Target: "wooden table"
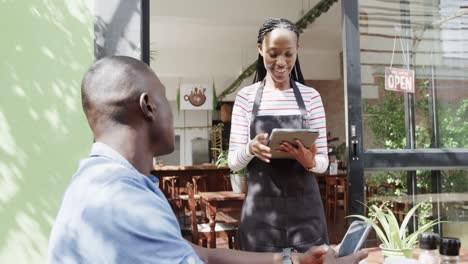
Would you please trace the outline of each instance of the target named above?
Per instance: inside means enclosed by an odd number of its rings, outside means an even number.
[[[366,258],[366,263],[369,264],[383,264],[383,256],[382,251],[379,247],[375,247],[373,248],[369,248],[365,249],[367,250],[369,254],[368,258]],[[468,249],[462,248],[460,251],[459,263],[461,264],[464,263],[468,263]],[[413,251],[413,259],[417,259],[419,254],[419,250],[417,249]]]
[[[245,198],[245,193],[235,193],[231,191],[222,191],[218,192],[200,192],[198,193],[202,202],[205,205],[206,209],[207,216],[209,220],[210,229],[210,233],[209,248],[216,248],[216,236],[215,232],[216,216],[217,212],[221,210],[224,211],[233,211],[235,210],[240,211],[242,207],[243,202]]]
[[[345,186],[347,186],[347,175],[346,173],[342,173],[334,175],[331,175],[327,173],[324,174],[315,174],[315,175],[318,185],[320,192],[321,198],[323,202],[324,206],[324,208],[326,211],[326,217],[328,217],[327,204],[326,199],[327,201],[327,191],[331,188],[329,187],[327,179],[337,178],[340,181],[345,181]],[[345,212],[347,212],[346,209],[347,211],[346,204],[345,206]],[[346,189],[342,192],[346,193]],[[343,202],[346,202],[344,203],[347,204],[347,200]],[[345,199],[347,199],[346,195],[345,194]]]
[[[327,173],[323,174],[315,174],[316,179],[319,186],[323,201],[324,199],[325,201],[325,191],[327,188],[327,181],[326,181],[328,177],[336,177],[336,178],[341,180],[342,179],[347,180],[347,174],[342,174],[344,173],[333,175],[331,175]]]
[[[327,177],[335,177],[341,179],[345,179],[347,178],[347,174],[345,172],[344,174],[342,173],[334,175],[331,175],[327,173],[323,174],[315,174],[315,176],[318,182],[325,182]]]
[[[220,184],[222,184],[224,180],[224,175],[229,175],[230,171],[229,167],[221,167],[219,168],[212,164],[208,164],[206,165],[178,166],[155,166],[151,172],[151,174],[157,177],[161,180],[165,176],[178,176],[187,178],[186,180],[193,176],[200,175],[207,175],[207,191],[215,191],[220,189]]]

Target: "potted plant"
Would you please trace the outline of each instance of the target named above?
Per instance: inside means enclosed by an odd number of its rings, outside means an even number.
[[[411,258],[413,249],[418,240],[418,235],[421,233],[426,232],[431,228],[440,222],[437,220],[433,220],[421,226],[411,234],[408,234],[408,223],[419,207],[425,203],[422,202],[415,205],[407,214],[399,226],[399,224],[397,219],[390,208],[389,209],[385,203],[379,206],[375,205],[368,206],[369,212],[369,218],[361,215],[353,215],[347,216],[358,218],[371,224],[382,244],[380,246],[383,252],[384,258],[392,257],[403,258]]]
[[[239,171],[235,172],[231,170],[230,179],[231,185],[234,192],[239,193],[245,193],[247,188],[247,184],[246,180],[247,172],[246,168],[244,168]],[[218,167],[228,167],[228,150],[217,149],[213,149],[218,152],[219,152],[219,155],[217,156],[215,165]]]

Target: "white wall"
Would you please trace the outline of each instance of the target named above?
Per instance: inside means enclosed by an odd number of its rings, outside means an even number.
[[[205,139],[209,139],[209,127],[211,124],[211,111],[199,110],[186,111],[182,110],[178,111],[175,100],[170,102],[174,119],[175,135],[180,137],[180,151],[179,149],[180,157],[180,165],[188,165],[193,165],[192,156],[192,147],[191,143],[193,139],[200,138]],[[157,157],[164,161],[164,165],[179,165],[174,163],[169,157],[164,157]],[[206,151],[208,151],[208,146],[206,146]]]
[[[222,5],[217,0],[187,1],[166,1],[158,0],[151,2],[151,47],[156,53],[152,67],[166,86],[169,100],[175,100],[177,88],[180,82],[211,83],[214,79],[218,94],[228,87],[231,82],[235,80],[243,70],[256,60],[258,55],[256,41],[259,27],[268,17],[285,17],[294,22],[301,17],[303,11],[309,10],[319,0],[285,1],[276,0],[238,1],[222,1]],[[341,7],[339,1],[325,14],[320,17],[304,31],[300,38],[300,59],[303,72],[306,79],[335,80],[340,79],[340,62],[339,55],[342,49],[341,45]],[[226,100],[234,100],[235,94],[229,96]],[[245,85],[252,82],[246,80]]]
[[[232,1],[202,0],[198,1],[176,0],[172,1],[154,0],[151,4],[151,29],[150,33],[151,49],[155,51],[154,61],[150,64],[166,87],[166,95],[173,105],[175,131],[181,138],[181,164],[188,165],[192,164],[191,140],[198,137],[209,139],[208,128],[186,128],[190,127],[205,127],[211,125],[211,113],[206,111],[177,111],[175,105],[177,90],[180,83],[215,83],[217,95],[226,89],[240,74],[246,68],[258,58],[256,42],[259,28],[268,17],[283,17],[295,22],[307,11],[316,4],[318,0],[283,1],[279,0],[246,0]],[[302,71],[306,79],[333,80],[340,80],[341,25],[341,3],[338,2],[325,14],[308,27],[300,37],[300,48],[299,53]],[[225,97],[224,101],[234,101],[236,94],[235,92]],[[244,81],[241,87],[252,83],[252,76]]]

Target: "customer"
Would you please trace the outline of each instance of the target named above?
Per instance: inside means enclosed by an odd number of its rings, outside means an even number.
[[[292,247],[301,252],[305,252],[310,247],[328,243],[327,229],[323,207],[316,179],[312,172],[323,173],[328,167],[325,114],[320,95],[315,89],[305,86],[298,59],[299,31],[293,23],[285,19],[269,19],[261,27],[258,34],[257,44],[259,53],[254,84],[244,88],[238,93],[233,109],[229,152],[228,159],[230,168],[235,172],[247,166],[248,176],[248,185],[246,197],[243,207],[239,229],[239,241],[241,249],[249,251],[266,252],[277,252],[286,247]],[[272,150],[264,144],[273,128],[292,128],[317,130],[320,134],[315,144],[308,150],[298,139],[296,147],[286,142],[282,144],[282,151],[292,154],[293,159],[272,159]]]
[[[177,220],[165,197],[158,187],[158,180],[150,174],[153,157],[170,153],[174,148],[174,133],[171,109],[165,96],[165,88],[152,70],[143,63],[133,58],[118,56],[102,59],[90,67],[82,82],[82,98],[83,108],[96,141],[92,147],[90,156],[82,160],[66,191],[50,237],[48,263],[239,263],[282,263],[282,255],[277,253],[254,253],[217,249],[206,249],[190,243],[183,239]],[[368,254],[362,251],[344,258],[336,258],[332,250],[323,246],[312,248],[304,254],[293,254],[293,263],[356,263]]]

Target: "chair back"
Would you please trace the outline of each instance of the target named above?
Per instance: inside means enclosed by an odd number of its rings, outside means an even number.
[[[198,226],[196,214],[196,206],[197,204],[195,198],[195,194],[193,185],[189,181],[186,186],[187,187],[188,197],[188,203],[190,211],[190,227],[192,235],[192,242],[197,244],[198,240]]]

